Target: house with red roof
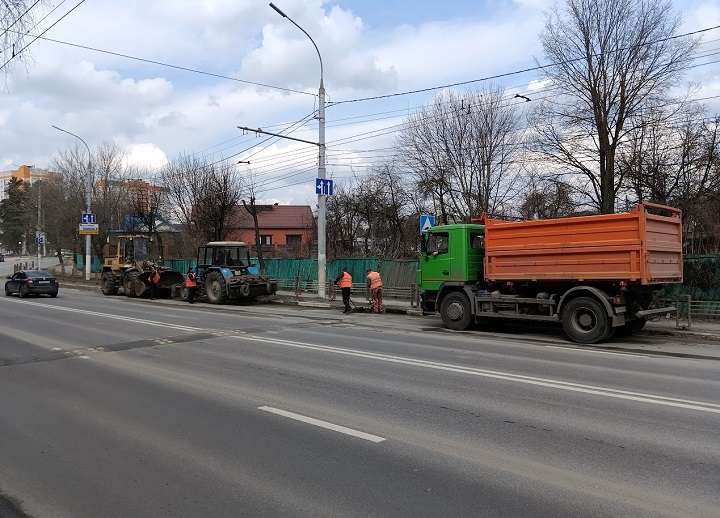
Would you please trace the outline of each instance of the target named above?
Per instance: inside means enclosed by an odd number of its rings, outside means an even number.
[[[258,215],[258,223],[264,255],[280,257],[305,257],[310,256],[316,243],[316,227],[315,218],[310,206],[304,205],[257,205]],[[255,238],[253,217],[240,205],[230,219],[228,240],[243,241],[255,249]]]

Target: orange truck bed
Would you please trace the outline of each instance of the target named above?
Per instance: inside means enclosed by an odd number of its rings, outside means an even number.
[[[683,276],[681,211],[667,206],[645,203],[626,213],[513,222],[485,218],[485,278],[489,281],[621,281],[644,285],[682,282]],[[667,216],[648,213],[648,208],[671,214]]]

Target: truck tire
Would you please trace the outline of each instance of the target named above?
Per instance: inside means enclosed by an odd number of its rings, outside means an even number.
[[[465,330],[469,328],[473,321],[473,317],[471,310],[470,302],[465,294],[461,292],[451,292],[443,298],[440,307],[440,313],[444,326],[450,329],[457,330]]]
[[[111,272],[107,271],[102,274],[101,281],[101,291],[103,294],[108,296],[117,295],[118,291],[118,286],[115,277]]]
[[[209,303],[216,304],[224,304],[227,298],[224,278],[221,273],[214,271],[206,275],[205,284],[205,291]]]
[[[573,342],[584,344],[594,344],[612,336],[612,330],[606,310],[600,302],[591,297],[577,297],[568,302],[562,312],[562,325],[565,333]]]

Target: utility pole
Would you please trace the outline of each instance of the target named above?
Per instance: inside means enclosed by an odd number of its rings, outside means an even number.
[[[40,270],[41,252],[40,244],[41,230],[41,212],[42,196],[41,192],[42,182],[38,180],[37,184],[38,192],[37,221],[36,240],[36,255],[37,261],[36,270]]]
[[[318,47],[308,32],[299,25],[274,4],[270,2],[270,7],[283,17],[287,19],[308,37],[314,46],[320,61],[320,81],[318,93],[319,102],[318,111],[319,135],[317,146],[319,146],[318,177],[323,180],[326,178],[325,155],[325,100],[324,73],[322,57]],[[318,294],[321,299],[326,299],[326,195],[322,194],[318,194]]]

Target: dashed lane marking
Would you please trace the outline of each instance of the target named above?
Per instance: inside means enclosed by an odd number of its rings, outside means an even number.
[[[285,410],[267,406],[261,406],[257,408],[259,410],[302,422],[321,428],[334,431],[339,433],[358,438],[375,443],[379,443],[387,440],[382,437],[325,421],[306,416]]]

